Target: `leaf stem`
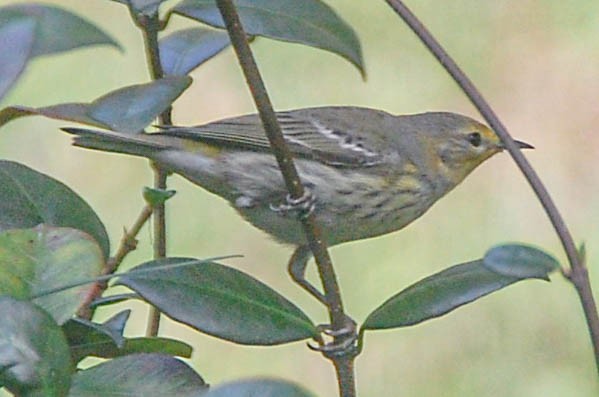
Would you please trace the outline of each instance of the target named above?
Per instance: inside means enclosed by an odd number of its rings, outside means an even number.
[[[548,216],[557,234],[566,253],[570,266],[569,272],[564,270],[564,274],[570,274],[569,279],[578,292],[584,312],[594,349],[596,366],[599,373],[599,317],[586,266],[579,258],[572,236],[555,204],[546,188],[533,168],[523,155],[504,125],[476,87],[428,30],[404,4],[401,0],[385,0],[420,39],[423,43],[452,77],[497,134],[532,188]]]
[[[291,152],[287,146],[263,81],[248,43],[247,37],[242,27],[240,19],[232,0],[217,0],[217,5],[225,22],[229,35],[248,85],[253,97],[266,133],[291,197],[296,198],[302,198],[305,192],[294,164]],[[314,255],[327,303],[327,307],[333,331],[345,329],[347,318],[345,314],[339,288],[330,257],[313,214],[309,214],[302,222],[309,245]],[[355,396],[355,385],[353,369],[353,360],[355,356],[353,351],[346,356],[326,356],[332,360],[337,370],[340,393],[344,397]],[[347,336],[336,337],[334,343],[343,341]]]

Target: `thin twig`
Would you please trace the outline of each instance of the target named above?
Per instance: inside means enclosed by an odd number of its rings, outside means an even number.
[[[150,205],[145,205],[135,222],[129,230],[126,230],[121,240],[120,245],[115,254],[107,263],[107,265],[104,274],[111,274],[115,272],[126,256],[128,254],[137,248],[137,240],[136,238],[139,232],[148,220],[152,214],[153,210]]]
[[[250,90],[252,94],[266,133],[291,197],[296,199],[304,196],[304,188],[301,182],[290,151],[286,144],[272,105],[254,58],[249,46],[247,37],[241,25],[240,19],[232,0],[217,0],[217,4],[226,25],[231,40]],[[346,325],[346,320],[339,288],[336,277],[326,245],[321,238],[321,233],[313,214],[309,214],[302,222],[309,245],[314,255],[327,303],[331,324],[333,330],[342,330]],[[355,384],[353,370],[353,365],[341,365],[342,371],[337,371],[340,390],[342,396],[347,397],[355,395]],[[336,361],[339,357],[329,357],[335,364],[335,368],[339,366]],[[345,359],[353,362],[353,354]]]
[[[149,219],[152,213],[152,206],[146,205],[142,210],[134,223],[129,230],[125,230],[119,246],[114,256],[108,259],[101,275],[108,275],[114,273],[127,255],[137,248],[137,236],[141,229]],[[107,281],[97,282],[94,292],[87,297],[77,316],[90,320],[93,316],[94,310],[90,308],[90,304],[104,293],[108,286]]]
[[[583,308],[593,345],[597,369],[599,372],[599,317],[596,304],[593,296],[587,269],[584,263],[580,259],[571,234],[550,195],[533,168],[523,155],[503,124],[475,86],[427,29],[407,7],[399,0],[385,0],[414,32],[453,78],[499,137],[529,183],[542,205],[559,237],[570,264],[570,280],[578,292]]]
[[[150,72],[153,80],[157,80],[164,77],[164,72],[161,64],[158,40],[158,32],[162,30],[164,25],[160,20],[158,13],[147,15],[142,14],[136,16],[136,25],[142,30]],[[153,239],[154,253],[154,259],[158,259],[166,257],[166,216],[165,203],[162,202],[154,207]],[[160,313],[153,305],[150,309],[146,334],[148,336],[157,336],[160,324]],[[154,175],[154,188],[164,190],[167,188],[167,172],[159,167],[157,164],[153,163]],[[172,125],[172,108],[168,107],[159,117],[160,125]]]

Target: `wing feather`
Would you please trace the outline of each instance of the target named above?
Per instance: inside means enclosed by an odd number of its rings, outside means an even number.
[[[388,146],[386,137],[384,133],[385,121],[392,116],[381,111],[364,108],[348,107],[328,107],[295,110],[276,113],[285,138],[293,154],[299,157],[316,159],[330,165],[343,167],[374,166],[382,163],[383,157]],[[164,129],[162,134],[200,141],[218,146],[247,149],[257,151],[270,151],[270,146],[259,117],[254,114],[227,119],[195,127],[172,127]]]

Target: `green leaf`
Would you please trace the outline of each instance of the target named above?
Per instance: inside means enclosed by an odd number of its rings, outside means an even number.
[[[559,268],[559,262],[552,256],[534,247],[518,244],[507,244],[492,248],[486,253],[483,259],[484,266],[493,271],[502,275],[521,278],[537,278],[549,280],[547,274]]]
[[[135,85],[114,91],[98,99],[91,103],[87,113],[91,117],[109,126],[111,130],[126,132],[139,132],[153,121],[156,117],[173,103],[191,83],[191,78],[184,76],[172,76],[145,84]]]
[[[483,264],[483,260],[474,261],[454,266],[419,281],[393,296],[370,314],[365,321],[361,329],[383,329],[410,326],[432,318],[439,317],[461,306],[523,279],[518,277],[503,275],[489,269]]]
[[[42,223],[52,226],[67,227],[81,230],[92,236],[99,243],[105,259],[109,257],[110,251],[108,235],[104,226],[91,207],[80,197],[68,187],[55,179],[15,162],[0,160],[0,230],[29,228]]]
[[[16,395],[34,397],[59,397],[66,396],[69,388],[71,373],[73,369],[66,340],[60,328],[48,314],[31,303],[22,301],[6,296],[0,296],[0,357],[0,388],[4,386]]]
[[[55,228],[44,225],[40,225],[32,229],[21,229],[11,230],[0,233],[0,295],[8,295],[21,299],[30,299],[40,293],[78,280],[91,278],[100,275],[103,263],[102,254],[97,244],[86,234],[78,230],[67,228]],[[62,324],[72,317],[94,288],[93,283],[74,288],[32,300],[51,314],[58,324]]]
[[[187,76],[171,76],[145,84],[135,85],[115,90],[97,99],[91,103],[67,103],[47,107],[35,108],[20,106],[14,106],[3,109],[0,113],[0,126],[20,117],[34,115],[40,115],[55,119],[73,121],[80,123],[118,131],[134,133],[140,131],[151,123],[156,117],[173,103],[191,83],[191,78]]]
[[[119,44],[104,32],[91,23],[74,14],[57,7],[39,4],[23,4],[19,5],[12,5],[0,8],[0,26],[4,21],[25,17],[33,18],[36,22],[35,39],[30,56],[37,56],[67,51],[81,47],[95,45],[109,45],[120,49]]]
[[[177,31],[160,40],[159,46],[163,71],[168,75],[185,75],[222,51],[230,45],[228,34],[220,31],[198,28],[191,28]]]
[[[344,21],[326,4],[318,0],[237,0],[235,3],[244,29],[248,34],[267,37],[274,39],[302,44],[326,50],[338,54],[351,62],[364,74],[364,66],[359,39],[349,24]],[[224,23],[214,0],[184,0],[173,8],[172,12],[188,17],[218,28],[224,28]]]
[[[117,313],[101,324],[101,329],[105,330],[104,332],[112,338],[117,346],[118,347],[123,347],[125,341],[123,336],[124,330],[130,315],[131,310],[127,309]],[[88,320],[87,324],[93,325],[94,323]]]
[[[143,196],[145,200],[150,206],[155,207],[162,204],[172,197],[176,194],[176,190],[168,190],[146,187],[144,187],[143,192]]]
[[[315,395],[301,387],[287,381],[271,379],[251,379],[237,381],[222,385],[212,389],[201,397],[204,397],[267,397],[315,397]]]
[[[117,294],[105,296],[95,299],[90,303],[90,308],[96,308],[101,306],[105,306],[120,303],[126,301],[130,299],[139,299],[138,295],[134,293],[127,293],[125,294]]]
[[[173,339],[156,337],[126,338],[122,335],[130,310],[126,310],[114,316],[106,322],[101,324],[78,318],[71,319],[62,326],[68,341],[73,362],[78,362],[88,356],[93,356],[105,358],[112,358],[137,353],[160,353],[188,358],[191,357],[192,349],[188,344]]]
[[[169,258],[143,263],[127,274],[120,277],[118,283],[129,287],[173,319],[189,325],[205,333],[237,343],[255,345],[274,345],[313,337],[318,334],[316,328],[302,311],[278,293],[259,281],[240,271],[215,263],[186,258]],[[165,265],[180,265],[173,268],[149,273],[148,269]],[[185,263],[193,264],[193,266],[180,266]]]
[[[207,387],[202,378],[187,365],[173,357],[157,354],[135,354],[113,359],[75,374],[68,397],[128,396],[159,397],[167,396],[188,397],[198,397]]]
[[[34,116],[39,115],[54,119],[70,121],[102,128],[111,129],[108,125],[92,118],[87,113],[90,105],[83,103],[66,103],[44,107],[35,108],[24,106],[12,106],[4,108],[0,112],[0,126],[19,118],[27,116]]]
[[[36,23],[34,19],[26,17],[19,17],[10,19],[0,20],[0,54],[10,54],[10,56],[4,56],[0,57],[0,101],[6,93],[19,77],[24,69],[29,59],[34,42]]]
[[[119,352],[119,355],[125,355],[141,353],[159,353],[186,358],[191,358],[193,349],[188,343],[173,339],[161,337],[138,337],[134,338],[127,338],[123,347]],[[116,355],[111,356],[116,358]]]
[[[86,345],[95,347],[107,341],[118,348],[122,348],[126,342],[123,334],[125,326],[132,310],[125,310],[116,314],[102,324],[92,322],[83,318],[76,317],[72,318],[63,325],[63,330],[67,338],[71,351],[79,349]],[[93,353],[91,353],[79,356],[72,354],[74,362],[77,362],[82,358]]]

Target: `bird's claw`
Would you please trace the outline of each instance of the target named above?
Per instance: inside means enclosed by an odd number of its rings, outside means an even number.
[[[324,340],[320,340],[318,345],[308,343],[308,346],[311,350],[318,351],[328,356],[340,356],[348,354],[354,354],[357,349],[357,345],[358,335],[356,331],[357,327],[356,323],[350,318],[346,316],[346,323],[341,329],[331,329],[331,326],[327,324],[323,324],[316,326],[320,333],[333,338],[333,340],[329,342],[325,342]]]
[[[275,212],[285,215],[293,212],[297,213],[300,219],[304,219],[310,215],[315,209],[316,199],[314,195],[307,189],[305,189],[304,193],[301,197],[297,198],[293,198],[288,193],[286,196],[286,203],[277,205],[269,204],[270,209]]]
[[[318,324],[317,328],[319,332],[332,337],[340,337],[348,335],[352,335],[356,333],[357,326],[354,320],[347,316],[346,315],[345,324],[342,328],[336,329],[332,329],[330,324]]]

